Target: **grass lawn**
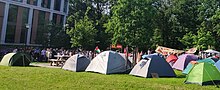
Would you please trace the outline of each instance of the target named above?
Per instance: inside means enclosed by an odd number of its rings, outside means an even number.
[[[91,90],[98,89],[104,90],[107,89],[130,89],[159,90],[169,90],[167,89],[176,90],[198,90],[219,89],[214,86],[202,86],[194,84],[184,84],[185,77],[180,73],[182,72],[176,71],[176,72],[178,76],[177,78],[145,78],[137,77],[125,74],[119,74],[105,75],[96,73],[86,72],[77,72],[79,73],[67,71],[60,69],[51,68],[33,67],[10,67],[0,66],[0,90],[54,90],[58,89],[63,90],[67,90],[88,89],[93,89]]]

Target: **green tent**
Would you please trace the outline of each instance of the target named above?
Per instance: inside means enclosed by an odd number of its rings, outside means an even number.
[[[31,61],[31,56],[27,54],[23,53],[9,53],[5,55],[4,56],[1,61],[0,64],[0,65],[9,66],[27,66],[31,63],[32,59]]]
[[[215,60],[214,62],[211,58],[207,58],[205,59],[204,59],[196,61],[197,62],[199,63],[206,62],[214,65],[215,64]],[[184,74],[188,74],[189,73],[193,66],[193,64],[191,63],[189,63],[182,73]]]
[[[206,85],[211,85],[215,84],[220,83],[220,73],[215,66],[209,63],[205,62],[201,63],[199,63],[194,65],[192,69],[190,71],[186,78],[185,83],[188,84],[195,83],[193,84]]]

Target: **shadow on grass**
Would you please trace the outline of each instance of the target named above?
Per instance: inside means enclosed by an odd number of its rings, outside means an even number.
[[[39,67],[41,66],[30,65],[28,66],[25,67]]]
[[[107,73],[105,74],[103,73],[90,71],[84,71],[84,72],[89,73],[97,74],[104,75],[110,75],[108,76],[117,75],[129,75],[129,73],[109,73],[111,74]],[[81,72],[83,73],[83,71]]]
[[[179,75],[178,74],[176,78],[185,78],[187,76],[183,74]]]
[[[27,66],[7,66],[10,67],[41,67],[39,66],[29,65]]]

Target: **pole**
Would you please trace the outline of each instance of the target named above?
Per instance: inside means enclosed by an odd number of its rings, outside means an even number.
[[[27,34],[26,36],[26,31],[25,29],[25,33],[24,46],[24,52],[26,52],[26,40],[27,42],[26,38]]]
[[[25,60],[25,55],[22,55],[23,59],[23,66],[25,66],[25,61],[24,58]]]
[[[125,50],[126,48],[126,67],[127,69],[128,62],[129,58],[128,60],[128,52],[129,54],[128,50],[128,46],[126,46]]]
[[[136,46],[134,47],[133,56],[133,66],[135,66],[136,65],[137,53],[138,52]]]
[[[26,29],[25,32],[25,37],[24,44],[25,48],[24,46],[24,52],[26,52],[26,50],[27,44],[26,46],[27,42],[27,32],[29,29],[29,24],[25,24]]]

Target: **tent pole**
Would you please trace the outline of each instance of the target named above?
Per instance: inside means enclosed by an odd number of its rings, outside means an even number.
[[[23,66],[25,66],[24,60],[25,56],[26,55],[22,55],[23,57]]]

